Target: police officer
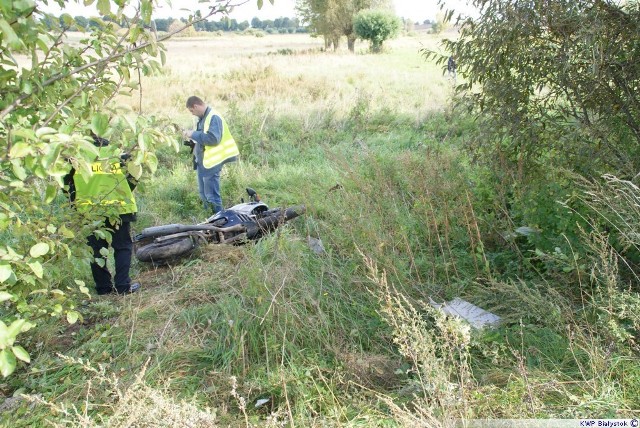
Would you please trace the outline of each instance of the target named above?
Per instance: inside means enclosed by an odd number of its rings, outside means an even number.
[[[220,174],[225,163],[236,161],[239,155],[239,151],[235,141],[223,117],[208,106],[198,96],[192,96],[187,99],[186,106],[191,113],[198,118],[195,130],[187,130],[183,132],[183,137],[189,139],[195,143],[193,148],[194,156],[194,165],[197,172],[198,185],[200,197],[206,210],[211,209],[214,214],[223,209],[222,201],[220,193]]]
[[[137,206],[133,193],[136,183],[132,176],[124,174],[122,170],[126,157],[115,153],[107,140],[92,134],[94,143],[99,149],[99,156],[92,165],[92,174],[87,181],[73,169],[65,178],[69,199],[81,214],[98,211],[105,216],[105,227],[111,234],[115,258],[115,276],[112,282],[112,276],[107,267],[107,260],[101,253],[102,248],[109,249],[108,241],[93,234],[87,238],[88,245],[92,248],[94,260],[90,265],[97,293],[103,295],[111,293],[124,294],[134,293],[140,289],[140,283],[136,282],[132,283],[129,273],[133,248],[130,223],[136,220]],[[117,221],[111,222],[115,216]],[[102,258],[100,263],[95,261]]]

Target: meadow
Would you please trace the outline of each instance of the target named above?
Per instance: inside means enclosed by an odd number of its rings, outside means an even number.
[[[134,275],[143,285],[143,291],[126,297],[91,298],[81,305],[82,322],[71,326],[56,321],[40,327],[30,338],[30,349],[36,349],[30,367],[4,383],[3,390],[31,397],[0,416],[7,426],[102,426],[449,426],[461,418],[528,418],[633,417],[640,407],[640,371],[637,356],[608,349],[597,324],[585,322],[571,299],[548,277],[526,275],[516,247],[506,239],[491,201],[492,188],[467,151],[480,131],[472,119],[456,108],[452,84],[439,65],[424,60],[420,48],[439,49],[439,36],[419,33],[387,42],[381,55],[368,54],[366,44],[357,43],[355,52],[324,52],[322,40],[303,35],[240,36],[173,39],[165,43],[167,62],[160,74],[142,79],[140,88],[113,101],[131,112],[166,116],[183,128],[194,122],[185,105],[186,97],[196,94],[223,113],[241,149],[241,162],[226,167],[222,179],[223,201],[228,206],[240,201],[246,187],[255,188],[270,207],[305,204],[308,213],[255,244],[235,247],[208,246],[180,263],[160,268],[134,263]],[[188,151],[165,148],[158,152],[160,164],[155,176],[146,178],[136,191],[140,212],[135,230],[154,225],[202,221],[208,215],[201,208]],[[427,302],[462,297],[500,315],[504,322],[498,329],[477,331],[454,319],[446,319]],[[592,302],[581,302],[586,317],[603,315]],[[308,244],[309,237],[322,240],[325,251],[317,255]],[[74,266],[72,271],[91,284],[88,266]]]

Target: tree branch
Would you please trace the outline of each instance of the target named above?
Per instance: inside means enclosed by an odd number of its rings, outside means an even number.
[[[43,88],[63,79],[81,72],[90,68],[102,65],[106,66],[111,61],[122,57],[130,53],[142,50],[154,43],[149,41],[137,46],[133,46],[117,53],[113,53],[105,58],[102,58],[80,66],[66,73],[60,73],[51,77],[40,85],[30,94],[24,94],[19,97],[12,103],[0,112],[0,119],[4,119],[7,115],[17,108],[23,101],[40,92]],[[208,14],[198,19],[189,22],[182,27],[159,38],[153,42],[161,42],[168,39],[174,35],[192,26],[197,23],[205,20],[211,16],[219,12],[219,9],[212,5]]]

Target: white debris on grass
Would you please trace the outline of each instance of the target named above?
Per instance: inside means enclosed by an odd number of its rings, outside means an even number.
[[[268,398],[264,399],[258,399],[255,404],[255,408],[257,408],[269,402],[271,400]]]
[[[431,305],[445,313],[465,320],[475,328],[494,327],[498,325],[500,321],[500,317],[468,302],[460,298],[456,298],[450,301],[439,304],[429,297]]]

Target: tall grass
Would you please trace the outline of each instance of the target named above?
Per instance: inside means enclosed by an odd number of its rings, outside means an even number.
[[[440,70],[420,59],[418,47],[438,45],[431,36],[395,40],[383,56],[330,54],[317,50],[320,41],[297,35],[259,38],[227,37],[169,42],[169,62],[163,74],[143,81],[143,112],[164,114],[187,126],[192,119],[183,106],[187,95],[199,95],[223,112],[241,148],[241,161],[224,169],[222,189],[225,206],[238,203],[246,187],[254,187],[271,207],[305,203],[308,213],[254,244],[241,247],[207,246],[180,263],[165,267],[133,266],[145,290],[129,297],[92,300],[83,307],[84,325],[72,328],[58,324],[33,336],[47,343],[33,359],[30,372],[4,386],[6,392],[41,394],[41,400],[58,405],[57,423],[117,423],[126,412],[104,395],[88,396],[87,384],[103,372],[86,372],[53,353],[52,348],[113,371],[118,381],[180,415],[186,410],[221,425],[255,426],[430,426],[447,425],[460,418],[630,416],[638,409],[640,371],[635,347],[637,327],[636,293],[620,285],[616,255],[602,235],[584,235],[589,252],[570,259],[547,253],[532,261],[520,238],[509,239],[503,232],[493,189],[464,151],[476,136],[473,121],[449,108],[450,87]],[[159,152],[161,166],[154,177],[138,188],[140,219],[135,227],[204,220],[188,152]],[[461,297],[502,315],[504,323],[496,330],[476,331],[444,317],[426,302]],[[39,407],[18,423],[39,424],[47,412]],[[317,255],[309,246],[308,238],[320,239],[325,251]],[[120,101],[136,109],[137,95]],[[5,413],[0,416],[16,426],[16,419]],[[294,55],[276,54],[288,46]]]

